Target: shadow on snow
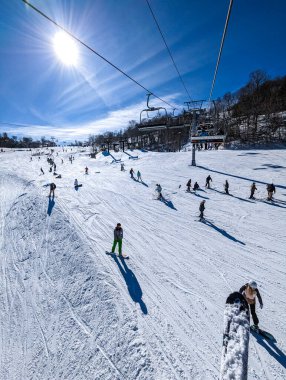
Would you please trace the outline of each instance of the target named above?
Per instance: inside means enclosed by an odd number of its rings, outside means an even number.
[[[276,360],[285,368],[286,368],[286,356],[277,346],[274,341],[267,340],[261,336],[251,331],[252,334],[256,339],[259,344],[268,351],[269,354]]]
[[[134,273],[129,269],[126,263],[125,259],[122,258],[118,259],[117,255],[112,255],[112,257],[118,266],[119,269],[125,281],[130,295],[132,299],[135,303],[139,303],[141,309],[144,314],[147,314],[148,312],[146,305],[142,299],[143,292]]]
[[[224,230],[218,227],[211,222],[205,219],[202,222],[207,225],[211,227],[215,230],[222,234],[224,236],[231,240],[240,244],[245,245],[245,243],[237,239],[233,236],[228,233]]]
[[[53,208],[55,204],[54,198],[49,197],[49,201],[48,206],[47,214],[50,216],[52,212]]]

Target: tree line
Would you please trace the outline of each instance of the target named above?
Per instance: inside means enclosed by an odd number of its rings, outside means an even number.
[[[148,125],[163,125],[167,128],[144,130],[140,129],[141,125],[134,120],[130,120],[125,128],[118,131],[108,131],[102,134],[90,135],[87,142],[76,141],[68,145],[89,145],[96,149],[109,145],[118,144],[122,147],[124,141],[125,147],[133,148],[137,147],[160,151],[176,151],[189,141],[190,136],[193,132],[192,127],[194,123],[194,117],[198,118],[197,134],[204,132],[211,134],[222,134],[226,135],[225,146],[253,144],[258,145],[273,143],[286,143],[286,76],[271,79],[263,70],[256,70],[249,75],[249,79],[245,86],[233,93],[229,92],[214,101],[207,107],[196,114],[192,111],[192,107],[184,110],[178,115],[167,114],[166,116],[158,115],[144,122]],[[0,147],[25,148],[51,147],[56,145],[55,138],[42,137],[37,141],[27,136],[20,139],[15,136],[10,137],[4,132],[0,137]]]
[[[256,70],[249,75],[249,79],[245,86],[233,93],[229,92],[216,100],[206,109],[200,113],[198,120],[198,133],[206,130],[211,134],[224,134],[226,138],[225,143],[227,147],[235,143],[243,145],[248,144],[259,145],[273,143],[286,143],[286,76],[271,79],[263,70]],[[189,141],[194,115],[191,108],[183,111],[175,117],[171,115],[154,117],[145,123],[149,125],[165,124],[171,128],[146,131],[140,130],[140,125],[133,120],[129,121],[127,128],[123,130],[90,136],[89,143],[93,146],[103,146],[107,143],[113,144],[123,140],[127,141],[129,145],[161,151],[176,151]],[[181,127],[173,128],[176,123]],[[182,118],[184,126],[182,126]]]

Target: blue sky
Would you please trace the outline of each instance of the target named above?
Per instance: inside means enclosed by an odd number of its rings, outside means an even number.
[[[0,28],[0,133],[7,132],[11,135],[38,137],[53,136],[61,140],[83,139],[92,134],[126,127],[130,119],[138,120],[140,111],[146,104],[146,92],[82,46],[79,46],[79,63],[76,67],[64,66],[54,52],[52,40],[59,29],[19,0],[1,0]],[[102,55],[160,97],[180,108],[188,98],[168,54],[145,0],[30,0],[30,2]],[[235,91],[247,82],[249,73],[257,69],[265,70],[271,77],[286,75],[286,25],[285,20],[286,0],[234,0],[229,26],[213,95],[214,99],[229,91]],[[229,2],[228,0],[149,0],[170,49],[192,99],[208,99]]]

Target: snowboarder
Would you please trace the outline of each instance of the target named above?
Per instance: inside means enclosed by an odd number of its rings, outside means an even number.
[[[228,196],[229,194],[229,184],[227,180],[226,179],[224,187],[225,188],[225,192]]]
[[[205,201],[204,199],[200,204],[199,208],[200,214],[200,220],[204,219],[205,202]]]
[[[78,186],[78,180],[76,178],[74,182],[74,187],[77,188]]]
[[[253,199],[254,197],[255,190],[257,190],[256,185],[255,187],[255,182],[253,182],[250,188],[250,195],[249,199]]]
[[[137,172],[137,178],[138,182],[140,179],[142,182],[141,175],[141,174],[139,170]]]
[[[56,188],[56,187],[55,183],[51,183],[50,186],[50,192],[49,196],[50,198],[52,195],[53,199],[55,195],[54,192]]]
[[[212,182],[212,179],[210,175],[208,175],[206,179],[206,183],[205,187],[208,188],[210,188],[210,182]]]
[[[121,171],[125,171],[124,164],[125,163],[121,163]]]
[[[250,307],[250,309],[254,325],[255,328],[258,329],[259,320],[256,314],[255,308],[256,300],[256,295],[259,301],[261,310],[263,308],[263,304],[261,296],[259,290],[258,290],[256,281],[252,280],[246,284],[241,287],[239,291],[244,296]]]
[[[43,172],[42,166],[40,169],[42,174],[44,175],[44,170]]]
[[[276,190],[274,184],[272,183],[270,184],[268,184],[267,187],[268,196],[267,200],[270,201],[271,201],[273,197],[273,192],[274,194]]]
[[[111,252],[114,253],[117,244],[118,242],[118,246],[119,256],[122,256],[122,244],[123,234],[123,230],[120,223],[117,223],[117,225],[114,230],[114,240]]]
[[[186,185],[187,187],[187,191],[190,192],[191,190],[191,179],[189,179]]]
[[[162,195],[161,191],[162,193],[162,188],[160,184],[156,184],[156,189],[155,189],[158,194],[158,195],[157,199],[160,200],[162,199]]]
[[[133,177],[134,174],[134,171],[132,167],[130,170],[130,175],[132,179],[134,179],[134,175]]]
[[[197,182],[195,182],[193,189],[195,191],[199,189],[200,188]]]
[[[85,167],[85,174],[88,174],[88,167]]]

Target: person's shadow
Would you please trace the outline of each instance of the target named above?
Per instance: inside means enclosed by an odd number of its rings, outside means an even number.
[[[210,221],[204,218],[203,223],[209,226],[215,230],[220,233],[227,238],[231,240],[240,244],[245,245],[245,243],[237,239],[233,236],[228,233],[223,229],[218,227]]]
[[[251,332],[252,334],[256,339],[259,344],[268,351],[269,354],[275,359],[285,368],[286,368],[286,355],[279,349],[275,343],[275,342],[268,340],[265,339],[261,336],[253,332]]]
[[[55,204],[54,198],[53,197],[49,197],[49,201],[48,206],[47,214],[50,216],[52,212],[52,210]]]
[[[125,281],[130,295],[132,299],[135,303],[139,303],[141,309],[144,314],[147,314],[148,312],[146,305],[142,299],[143,292],[134,273],[129,269],[124,258],[117,259],[119,258],[115,255],[112,255]]]

